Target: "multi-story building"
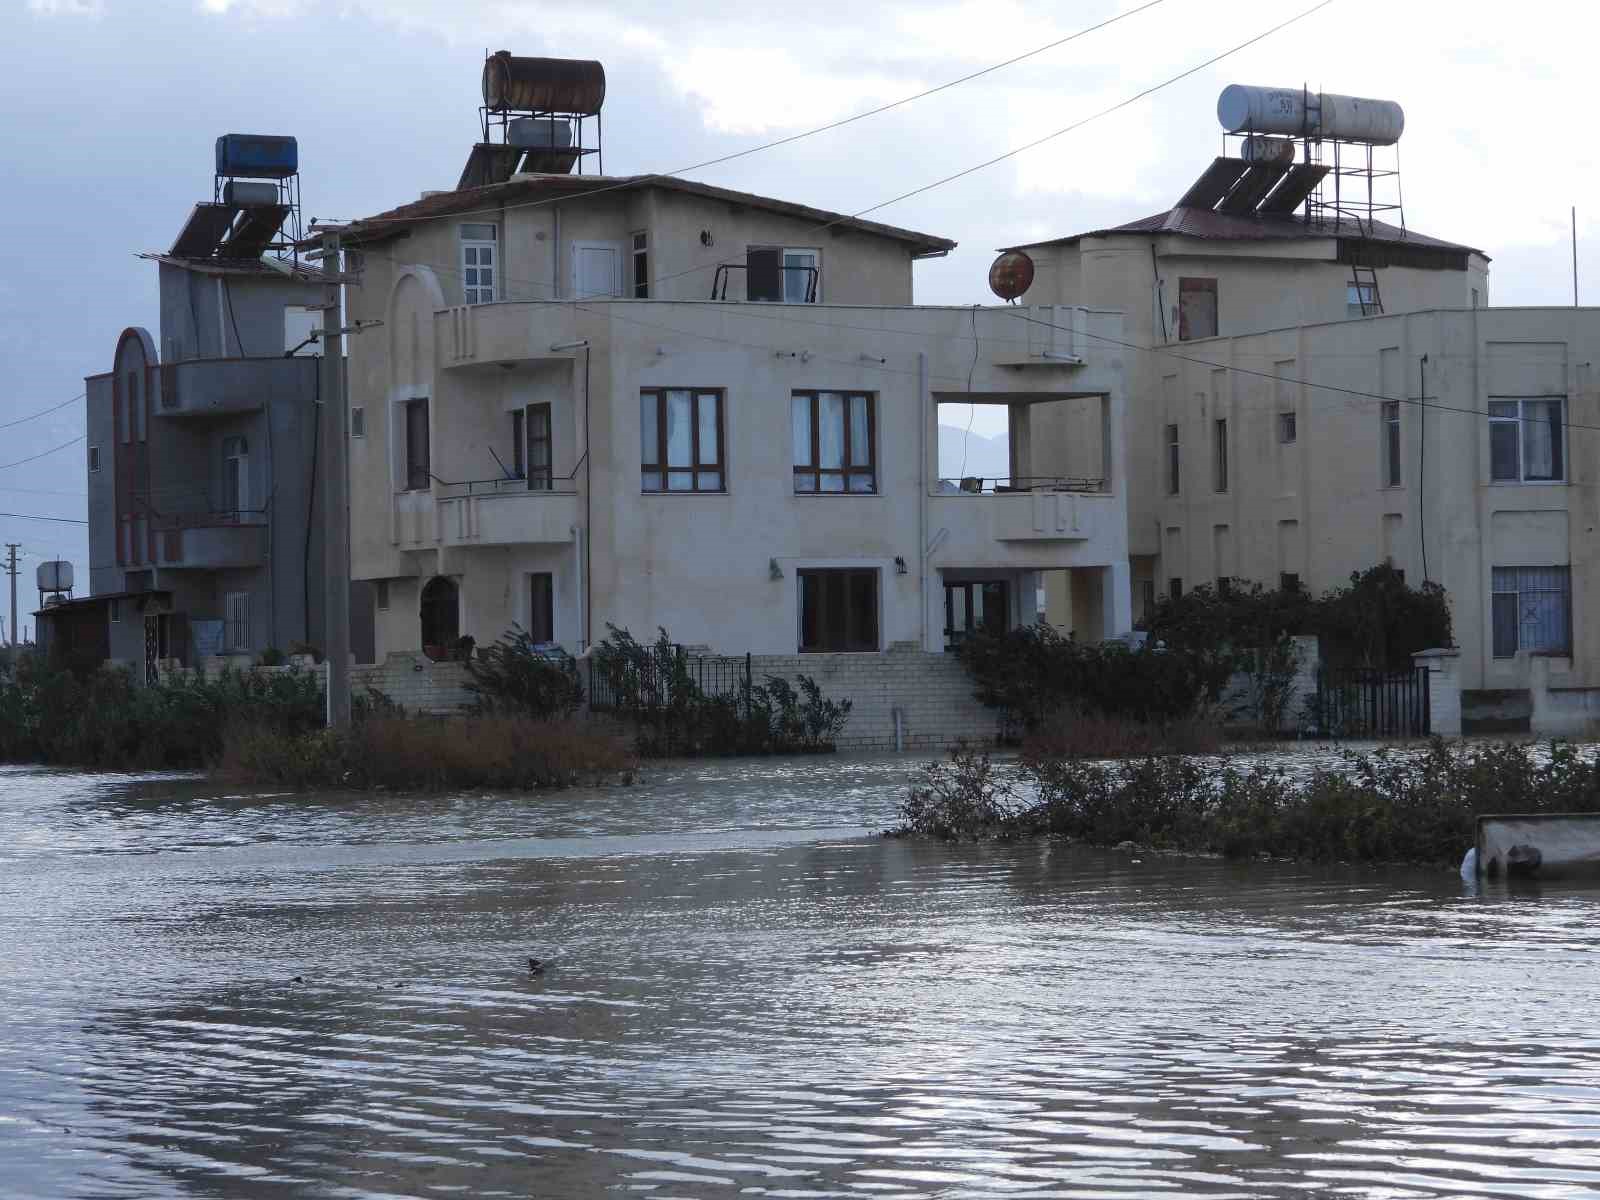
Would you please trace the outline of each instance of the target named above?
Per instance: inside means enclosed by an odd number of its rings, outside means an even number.
[[[604,177],[532,172],[424,198],[351,226],[344,235],[363,280],[346,301],[350,318],[385,322],[353,340],[350,365],[353,574],[373,585],[377,649],[445,651],[459,635],[490,641],[514,624],[578,653],[618,625],[646,638],[664,626],[676,641],[731,652],[883,651],[898,643],[938,652],[977,626],[1032,621],[1044,571],[1074,572],[1083,624],[1098,636],[1128,631],[1120,314],[1080,308],[1070,320],[1104,340],[1056,338],[1048,352],[1004,309],[914,307],[913,263],[953,247],[945,239],[754,195],[666,177]],[[1013,431],[1013,471],[1006,479],[937,479],[938,405],[971,401],[1006,406]],[[1059,455],[1027,448],[1036,413],[1071,408],[1089,444],[1073,447],[1083,469],[1068,473]]]
[[[157,336],[135,326],[119,335],[108,372],[86,379],[90,596],[45,610],[44,617],[73,615],[75,655],[136,665],[148,679],[167,661],[192,666],[211,654],[252,654],[322,641],[321,528],[313,475],[317,455],[318,365],[308,334],[320,325],[324,289],[315,270],[262,254],[284,244],[284,224],[292,209],[293,140],[219,138],[217,199],[197,205],[169,253],[157,256],[160,324]],[[270,157],[260,162],[224,161],[224,155],[263,151]],[[242,177],[273,181],[240,187]]]

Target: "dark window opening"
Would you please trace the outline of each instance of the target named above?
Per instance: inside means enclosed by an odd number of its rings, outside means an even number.
[[[1279,586],[1281,591],[1293,593],[1300,591],[1300,578],[1297,572],[1281,572]]]
[[[526,478],[526,409],[518,409],[511,412],[512,426],[512,474],[514,478],[522,479]]]
[[[805,652],[847,652],[874,651],[878,649],[878,571],[874,569],[821,569],[797,571],[800,591],[800,651]]]
[[[1279,441],[1283,444],[1291,444],[1297,441],[1297,414],[1293,412],[1279,412]]]
[[[1213,278],[1179,278],[1179,341],[1213,337],[1218,334],[1218,309],[1217,280]]]
[[[876,440],[874,396],[863,393],[817,392],[794,392],[791,401],[793,436],[794,491],[798,493],[876,493],[875,444]]]
[[[1400,404],[1396,401],[1386,401],[1383,406],[1383,417],[1385,460],[1385,487],[1399,487],[1402,483]]]
[[[425,654],[436,661],[447,658],[459,636],[459,589],[453,580],[442,576],[434,576],[422,589],[419,610],[422,646]]]
[[[530,575],[529,614],[528,635],[534,643],[554,643],[554,618],[553,573],[535,573]]]
[[[425,397],[406,402],[405,407],[406,490],[426,490],[430,487],[431,475],[429,419],[429,401]]]
[[[551,407],[550,403],[540,403],[527,406],[525,410],[526,450],[525,468],[527,482],[529,490],[551,490],[553,486],[552,456]]]
[[[947,649],[955,647],[981,629],[993,632],[1003,632],[1010,627],[1010,584],[1006,580],[953,582],[945,584],[945,645]]]
[[[636,298],[649,298],[648,243],[647,232],[635,232],[632,236],[633,288],[632,295]]]
[[[374,597],[376,611],[387,611],[390,606],[390,598],[389,583],[387,579],[374,581]]]
[[[1166,428],[1168,481],[1168,495],[1179,495],[1181,481],[1179,428],[1178,424],[1168,424]]]
[[[642,492],[649,493],[672,492],[726,492],[726,466],[723,451],[723,399],[722,392],[684,389],[644,389],[640,394]]]
[[[1173,577],[1169,579],[1168,595],[1170,599],[1175,601],[1181,598],[1183,591],[1183,583],[1181,577]]]
[[[1228,489],[1228,456],[1227,423],[1226,419],[1217,419],[1214,423],[1214,491],[1225,493]]]

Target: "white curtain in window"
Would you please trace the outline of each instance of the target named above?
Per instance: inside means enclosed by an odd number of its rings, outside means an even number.
[[[668,465],[675,467],[688,467],[692,465],[692,434],[690,393],[686,391],[670,391],[667,395],[667,445]]]
[[[845,397],[838,393],[825,392],[819,396],[819,441],[820,467],[827,469],[841,469],[844,465]]]
[[[793,438],[793,465],[803,467],[812,466],[811,443],[811,423],[812,401],[810,395],[794,395],[791,402]]]
[[[1525,460],[1525,479],[1556,479],[1562,475],[1561,452],[1561,413],[1562,405],[1560,401],[1525,401],[1523,405],[1523,437]]]

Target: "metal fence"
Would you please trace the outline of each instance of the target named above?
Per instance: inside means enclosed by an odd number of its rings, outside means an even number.
[[[704,697],[745,697],[752,682],[752,659],[750,653],[743,656],[690,655],[680,646],[674,646],[668,655],[652,651],[648,658],[633,661],[614,674],[599,669],[591,656],[589,663],[588,695],[591,710],[603,712],[615,711],[620,707],[635,707],[647,710],[668,708],[686,697],[673,694],[687,684]]]
[[[1321,734],[1336,737],[1372,737],[1425,736],[1430,731],[1429,674],[1427,667],[1395,671],[1370,668],[1330,668],[1325,666],[1318,669],[1316,694],[1310,698],[1309,722]]]

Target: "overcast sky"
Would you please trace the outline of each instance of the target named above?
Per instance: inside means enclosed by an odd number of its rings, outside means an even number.
[[[289,133],[299,138],[306,217],[356,218],[453,184],[475,134],[484,49],[602,60],[607,68],[606,165],[612,174],[671,170],[836,119],[1006,59],[1144,2],[1140,0],[664,3],[660,0],[0,0],[0,111],[8,160],[0,203],[8,234],[0,263],[0,360],[7,380],[0,425],[76,396],[86,375],[105,371],[121,328],[157,325],[155,268],[133,255],[168,248],[194,200],[210,199],[213,139],[225,132]],[[1311,87],[1401,101],[1408,117],[1402,152],[1407,223],[1416,230],[1482,247],[1491,255],[1493,304],[1570,304],[1569,204],[1579,205],[1580,271],[1600,301],[1600,204],[1583,187],[1597,178],[1587,121],[1568,131],[1566,117],[1590,115],[1594,19],[1583,5],[1530,0],[1512,7],[1473,0],[1337,0],[1315,15],[1102,121],[958,181],[872,214],[878,219],[959,240],[954,255],[917,266],[917,300],[932,303],[992,302],[984,278],[995,247],[1132,220],[1169,207],[1221,146],[1214,99],[1226,82]],[[852,213],[1060,128],[1210,58],[1313,4],[1315,0],[1165,0],[1152,9],[1026,62],[848,127],[695,174],[706,181]],[[0,511],[83,517],[84,459],[81,443],[21,467],[0,467]],[[84,529],[0,516],[0,537],[28,551],[19,597],[33,607],[32,565],[56,553],[74,559],[86,584]],[[81,404],[0,431],[0,465],[49,449],[83,432]]]

